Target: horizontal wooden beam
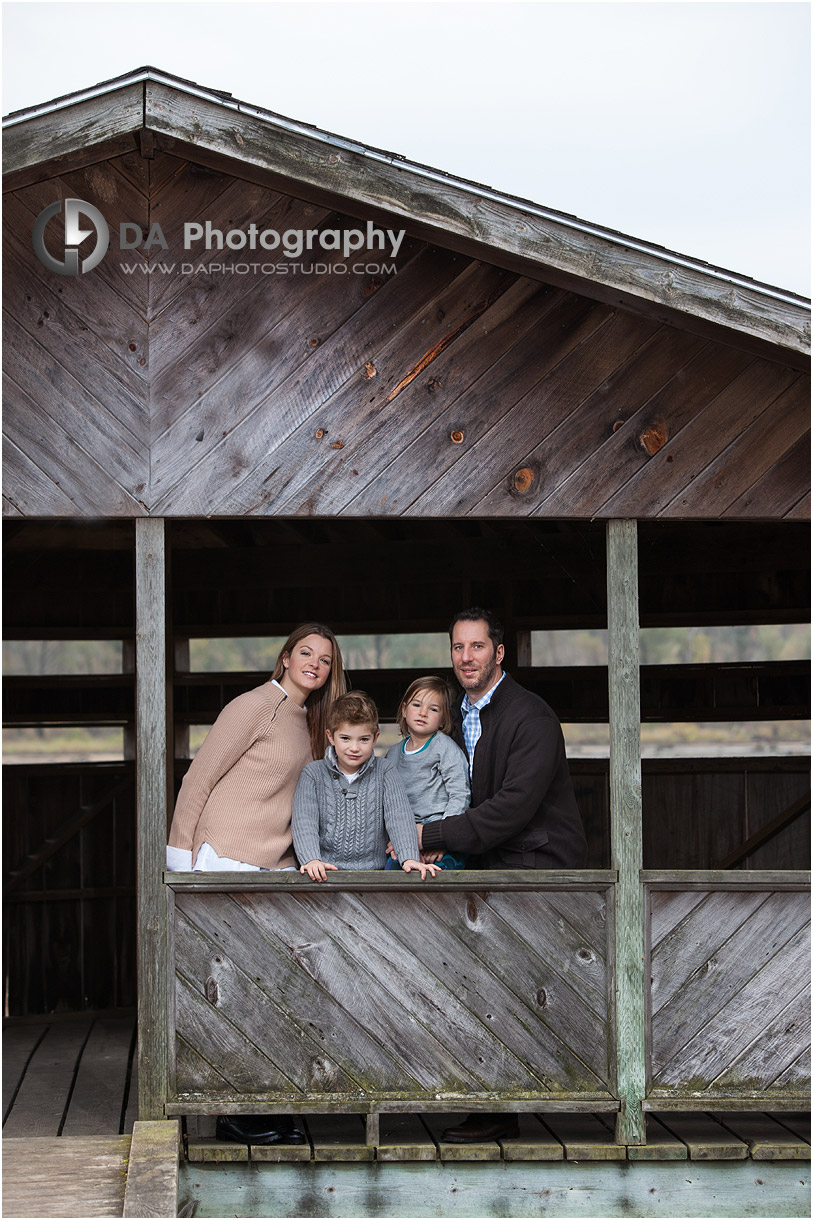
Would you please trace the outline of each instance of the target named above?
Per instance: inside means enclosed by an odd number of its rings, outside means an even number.
[[[500,1093],[458,1094],[428,1094],[422,1097],[408,1098],[379,1094],[356,1094],[343,1098],[339,1095],[335,1099],[322,1097],[310,1103],[301,1096],[292,1100],[290,1095],[256,1092],[240,1097],[233,1093],[221,1096],[207,1094],[205,1099],[192,1093],[184,1093],[166,1103],[167,1116],[187,1114],[227,1114],[256,1113],[258,1107],[267,1108],[279,1113],[359,1113],[444,1113],[464,1109],[470,1112],[481,1110],[515,1110],[522,1113],[533,1113],[541,1109],[551,1113],[615,1113],[620,1103],[606,1094],[584,1092],[552,1095],[543,1093],[529,1094]]]
[[[236,892],[268,893],[309,892],[323,893],[330,889],[355,892],[375,890],[403,892],[430,884],[435,889],[462,891],[495,891],[604,890],[617,880],[616,871],[610,869],[552,870],[484,870],[442,871],[429,881],[421,881],[418,875],[392,871],[358,871],[344,870],[336,877],[329,875],[325,883],[312,882],[307,876],[292,872],[270,873],[184,873],[164,871],[163,878],[169,889],[179,892],[229,893]]]
[[[810,662],[783,662],[657,666],[641,667],[642,721],[647,722],[724,721],[809,718]],[[547,699],[562,721],[576,723],[606,722],[608,717],[607,670],[603,666],[518,668],[511,672],[522,685]],[[267,674],[176,674],[175,718],[184,723],[209,723],[229,699],[263,682]],[[354,670],[350,673],[352,685],[373,695],[385,720],[393,717],[405,689],[414,678],[430,672],[450,678],[448,669]]]
[[[805,720],[810,716],[810,661],[654,666],[641,667],[642,722],[651,723]],[[6,726],[29,727],[63,724],[123,725],[135,716],[134,675],[9,676],[4,679],[3,718]],[[511,670],[519,682],[548,701],[562,721],[569,723],[600,723],[608,721],[607,670],[601,666],[522,667]],[[211,724],[228,701],[266,681],[267,671],[178,674],[175,679],[175,720],[182,724]],[[393,719],[404,690],[414,678],[430,672],[450,679],[448,669],[352,670],[350,676],[354,688],[365,690],[374,697],[384,720]]]
[[[648,1112],[688,1111],[705,1112],[710,1110],[743,1111],[769,1111],[773,1112],[809,1110],[811,1098],[809,1093],[780,1097],[764,1091],[750,1094],[732,1096],[674,1095],[663,1095],[656,1092],[643,1100],[643,1109]]]
[[[645,870],[641,871],[641,879],[645,887],[655,890],[753,890],[786,891],[805,890],[810,888],[811,876],[810,870],[742,870],[735,873],[725,870]]]

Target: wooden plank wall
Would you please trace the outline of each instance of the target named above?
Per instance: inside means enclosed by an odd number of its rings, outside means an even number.
[[[704,1107],[713,1108],[713,1098],[760,1097],[763,1105],[810,1093],[810,900],[807,892],[775,892],[768,888],[721,889],[700,884],[692,889],[649,890],[650,940],[649,948],[651,1047],[649,1095],[652,1106],[660,1099],[702,1099]]]
[[[144,260],[137,252],[109,253],[92,273],[70,277],[50,273],[37,259],[31,243],[32,225],[43,208],[60,198],[77,197],[100,207],[115,235],[122,220],[146,225],[149,212],[147,164],[134,152],[4,194],[4,329],[4,509],[9,515],[75,517],[101,516],[130,517],[146,514],[150,440],[147,279],[143,274],[127,276],[121,266]]]
[[[465,884],[389,886],[364,874],[344,874],[341,884],[319,888],[295,876],[282,892],[265,892],[255,885],[246,892],[190,892],[174,877],[174,920],[176,1092],[190,1100],[190,1113],[215,1104],[276,1099],[288,1108],[345,1109],[377,1098],[436,1101],[444,1094],[607,1097],[612,1087],[610,1060],[612,1020],[608,1004],[608,958],[612,919],[603,890],[573,885],[519,893],[485,874],[472,874]]]
[[[4,936],[5,985],[9,1015],[133,1006],[135,1002],[135,831],[133,766],[126,764],[54,764],[46,767],[6,766],[3,771]],[[58,845],[63,827],[83,808],[99,810]],[[7,874],[27,865],[31,857],[42,862],[12,885]]]
[[[809,517],[808,378],[794,369],[407,236],[390,268],[377,247],[357,252],[362,275],[335,272],[340,254],[304,252],[298,275],[227,274],[215,268],[246,263],[245,251],[185,252],[180,244],[183,222],[209,220],[214,228],[347,229],[365,221],[158,150],[152,156],[124,155],[7,194],[5,275],[7,407],[6,504],[11,515],[205,516],[616,517]],[[112,249],[94,273],[58,278],[40,266],[29,244],[32,221],[45,205],[68,194],[96,204],[116,228],[120,220],[161,224],[171,248],[153,252],[149,275],[143,252]],[[205,267],[199,275],[178,273],[185,258]],[[316,260],[334,266],[333,274],[312,275]]]

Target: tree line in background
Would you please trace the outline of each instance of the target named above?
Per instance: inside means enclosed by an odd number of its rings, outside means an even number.
[[[810,658],[810,629],[805,625],[763,625],[757,626],[643,628],[641,632],[641,663],[654,665],[798,660]],[[121,673],[122,647],[119,641],[4,641],[2,666],[6,674],[39,676],[50,675]],[[435,669],[449,666],[448,637],[443,633],[420,635],[396,634],[338,637],[347,669]],[[194,672],[271,671],[284,639],[258,637],[190,640],[190,669]],[[598,630],[532,632],[532,659],[534,665],[578,666],[607,664],[607,632]]]

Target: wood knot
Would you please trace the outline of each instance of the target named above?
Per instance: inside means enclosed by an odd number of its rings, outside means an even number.
[[[217,1006],[219,999],[219,991],[217,982],[215,978],[211,976],[206,979],[204,988],[206,1000],[213,1006]]]
[[[643,449],[651,456],[657,453],[666,443],[668,439],[668,431],[665,425],[661,424],[656,424],[648,427],[641,434],[639,439]]]
[[[364,374],[365,378],[370,379],[374,378],[377,374],[377,371],[375,367],[370,361],[365,364]]]
[[[466,914],[470,922],[476,922],[478,915],[478,911],[476,903],[471,897],[467,902],[466,907]]]
[[[595,959],[593,952],[586,947],[582,947],[577,952],[577,956],[582,962],[592,963]]]
[[[443,384],[441,380],[436,378],[431,378],[427,383],[427,391],[432,393],[435,389],[442,388]]]
[[[324,437],[325,433],[324,429],[320,427],[321,428],[317,428],[314,434],[314,439],[321,439]]]
[[[331,444],[331,448],[335,450],[341,450],[344,446],[342,441],[337,441]]]
[[[319,339],[316,337],[312,337],[309,342],[311,347],[316,347],[319,343]]]
[[[540,987],[536,994],[536,1002],[539,1008],[546,1008],[548,1002],[546,990]]]
[[[364,297],[368,297],[374,294],[380,286],[380,281],[373,279],[366,281],[363,291]]]
[[[527,493],[530,489],[534,480],[534,475],[532,469],[525,467],[516,471],[513,477],[513,483],[515,490],[522,494]]]
[[[612,428],[612,432],[615,433],[622,427],[625,421],[620,418],[613,423]]]
[[[464,439],[464,433],[459,430],[453,430],[450,434],[450,438],[453,443],[458,444],[463,443]]]

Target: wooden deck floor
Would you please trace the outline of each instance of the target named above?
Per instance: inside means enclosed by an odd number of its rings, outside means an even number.
[[[3,1217],[121,1217],[133,1124],[138,1114],[134,1051],[135,1013],[61,1015],[7,1022],[3,1034]]]
[[[5,1023],[3,1035],[3,1139],[33,1137],[108,1136],[131,1134],[137,1111],[135,1039],[136,1024],[135,1013],[129,1012],[92,1014],[58,1014],[37,1019],[12,1020]]]
[[[647,1145],[638,1148],[615,1144],[613,1114],[521,1114],[519,1137],[479,1144],[453,1144],[442,1141],[443,1128],[465,1115],[380,1115],[380,1139],[375,1149],[366,1143],[363,1118],[352,1115],[311,1115],[300,1119],[309,1143],[297,1146],[253,1147],[216,1141],[213,1134],[214,1119],[188,1120],[187,1159],[191,1162],[218,1162],[263,1161],[286,1162],[440,1161],[444,1163],[470,1161],[653,1161],[810,1160],[810,1122],[808,1114],[791,1114],[674,1112],[647,1116]]]
[[[100,1014],[74,1014],[6,1022],[3,1040],[3,1216],[121,1216],[130,1139],[137,1114],[134,1012]],[[254,1148],[214,1140],[214,1118],[189,1118],[185,1141],[189,1162],[289,1161],[329,1162],[598,1161],[639,1160],[783,1160],[810,1158],[810,1122],[807,1114],[662,1114],[648,1116],[648,1144],[643,1148],[624,1148],[613,1143],[613,1115],[523,1114],[519,1139],[476,1145],[454,1145],[442,1142],[441,1131],[456,1116],[422,1115],[381,1115],[379,1144],[375,1149],[366,1144],[362,1117],[312,1115],[303,1119],[309,1142],[301,1146]]]

